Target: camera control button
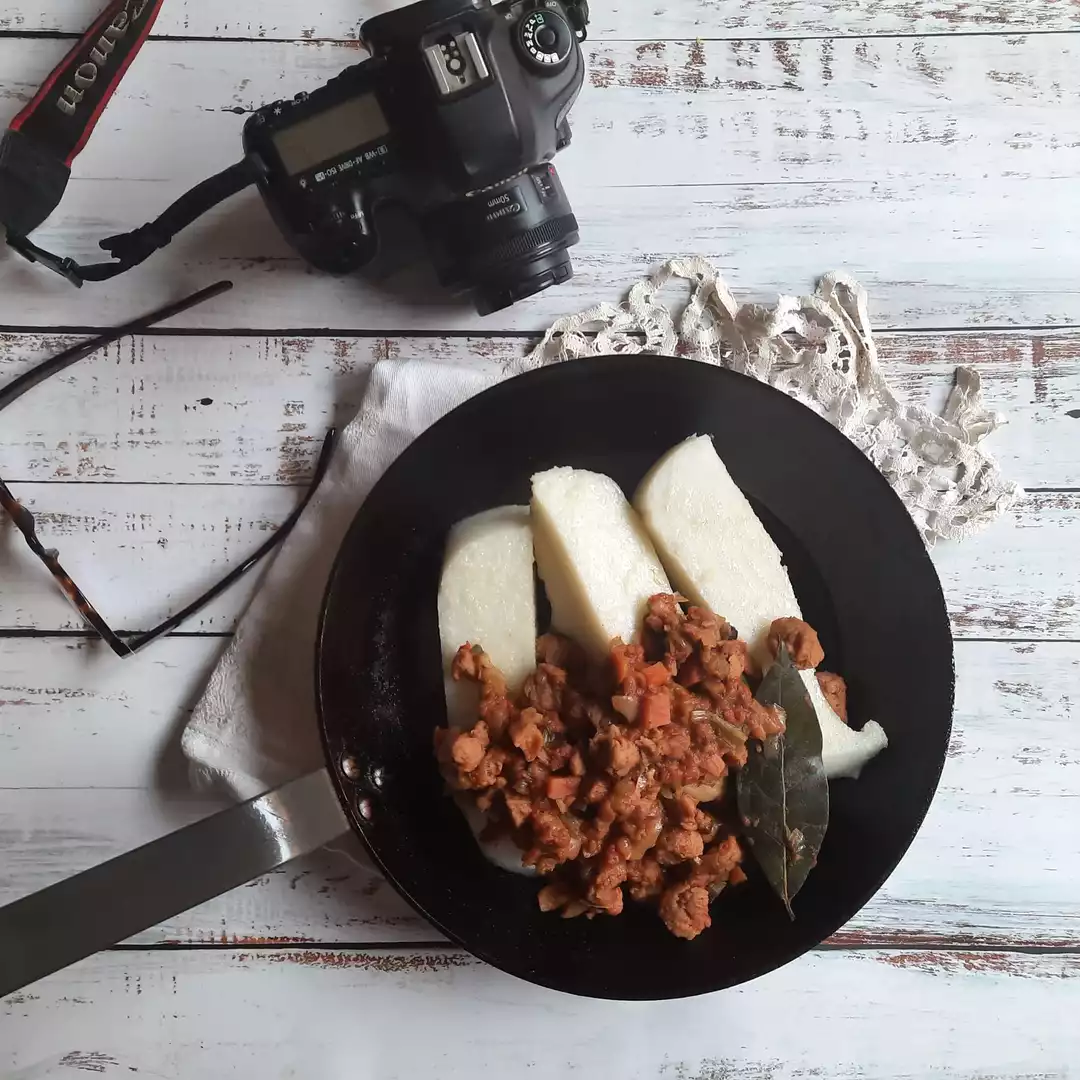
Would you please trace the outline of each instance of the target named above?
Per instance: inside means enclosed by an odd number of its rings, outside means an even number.
[[[554,166],[550,165],[532,171],[530,175],[542,204],[547,204],[559,195],[559,189]]]
[[[528,66],[538,71],[554,71],[563,66],[573,50],[575,39],[571,27],[561,14],[548,10],[533,10],[522,19],[517,28],[516,37],[519,52]]]

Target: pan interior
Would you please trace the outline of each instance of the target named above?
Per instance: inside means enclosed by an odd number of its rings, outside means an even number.
[[[437,928],[483,959],[515,975],[560,990],[597,997],[659,999],[714,991],[771,971],[824,940],[852,917],[883,883],[912,841],[933,796],[948,745],[953,697],[952,643],[941,589],[925,548],[903,505],[876,470],[851,443],[812,411],[756,380],[700,363],[651,355],[573,361],[508,381],[469,401],[419,437],[388,471],[361,509],[342,547],[326,596],[317,671],[320,716],[329,763],[350,821],[392,883]],[[531,474],[560,464],[606,472],[630,494],[651,465],[672,446],[695,433],[708,435],[783,553],[806,617],[818,629],[827,652],[826,666],[848,679],[852,724],[876,718],[890,735],[890,747],[866,767],[861,780],[832,783],[830,827],[817,866],[796,901],[794,922],[760,879],[724,893],[712,906],[713,926],[691,943],[673,938],[652,911],[629,902],[621,917],[563,920],[537,910],[537,881],[500,871],[484,860],[460,814],[446,795],[432,753],[432,731],[445,720],[437,620],[437,590],[446,535],[454,522],[495,505],[528,502]],[[337,765],[346,754],[361,764],[358,779],[346,780]]]

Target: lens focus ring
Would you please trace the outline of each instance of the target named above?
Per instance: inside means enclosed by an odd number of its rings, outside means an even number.
[[[533,255],[548,246],[560,243],[578,232],[578,223],[572,213],[560,217],[549,219],[525,232],[509,238],[496,246],[486,249],[468,262],[469,270],[473,273],[481,272],[486,268],[513,262],[524,257]]]

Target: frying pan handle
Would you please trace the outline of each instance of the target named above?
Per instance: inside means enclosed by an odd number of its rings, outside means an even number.
[[[233,807],[0,908],[0,998],[20,988],[326,844],[349,829],[329,774],[321,769],[245,803]]]

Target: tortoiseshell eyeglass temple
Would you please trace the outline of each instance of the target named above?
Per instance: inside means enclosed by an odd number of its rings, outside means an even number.
[[[44,565],[87,625],[95,631],[120,658],[130,656],[154,640],[170,632],[219,596],[282,542],[293,529],[324,477],[336,439],[336,430],[330,429],[325,437],[311,485],[301,502],[277,532],[223,579],[188,606],[153,629],[139,634],[122,637],[112,630],[60,563],[57,550],[46,548],[37,534],[34,514],[18,501],[6,483],[0,477],[0,507],[10,518],[34,554]],[[230,289],[232,282],[220,282],[214,286],[68,350],[44,362],[0,390],[0,411],[42,381],[120,338],[141,331]]]

